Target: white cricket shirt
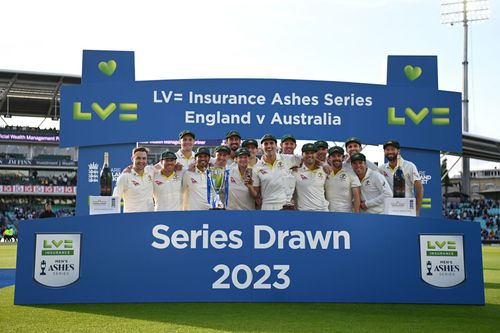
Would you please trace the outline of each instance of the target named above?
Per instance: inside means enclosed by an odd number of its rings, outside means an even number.
[[[155,203],[154,211],[178,211],[182,210],[182,180],[183,172],[174,172],[168,177],[164,175],[160,172],[156,172],[154,176],[153,185],[153,195]]]
[[[328,177],[325,184],[326,199],[329,201],[329,211],[336,212],[352,212],[352,204],[353,198],[352,193],[352,189],[362,186],[359,179],[353,172],[346,170],[343,168],[336,173],[332,172]]]
[[[124,203],[124,212],[142,212],[153,211],[154,206],[153,199],[153,180],[155,171],[153,166],[147,165],[141,177],[134,169],[129,173],[122,173],[118,178],[113,192],[113,196],[123,197]]]

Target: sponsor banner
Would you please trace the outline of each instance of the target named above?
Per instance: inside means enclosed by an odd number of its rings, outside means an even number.
[[[46,194],[69,195],[76,195],[77,191],[77,186],[56,186],[34,185],[0,185],[0,193],[9,194],[39,194],[41,195]]]
[[[60,167],[77,167],[77,161],[56,160],[52,161],[44,160],[39,160],[17,159],[0,159],[0,166],[37,166]]]
[[[484,286],[481,255],[480,228],[478,223],[445,221],[438,219],[418,219],[402,216],[313,212],[265,211],[193,211],[96,215],[59,219],[41,220],[36,223],[21,223],[17,261],[15,304],[127,302],[371,302],[408,303],[484,304]],[[68,250],[62,246],[70,234],[81,234],[81,253],[80,280],[76,274],[64,281],[51,282],[52,287],[72,283],[62,288],[45,287],[32,277],[42,272],[42,260],[47,261],[44,272],[48,273],[49,252],[41,260],[44,242],[39,238],[42,233],[48,251]],[[432,280],[426,281],[427,261],[431,261]],[[450,272],[467,272],[466,279],[458,275],[450,276]],[[454,288],[436,288],[450,286]]]
[[[196,139],[193,145],[196,146],[215,146],[222,145],[226,142],[225,141],[224,139],[206,140],[200,140]],[[162,140],[158,141],[152,141],[140,142],[137,144],[142,145],[167,145],[180,146],[180,140]]]
[[[442,91],[437,90],[437,57],[421,56],[390,56],[388,63],[388,85],[382,85],[342,82],[266,79],[204,79],[148,81],[135,81],[123,72],[133,72],[133,57],[117,60],[121,54],[95,52],[84,61],[84,76],[91,78],[83,80],[82,85],[64,85],[61,90],[61,146],[86,146],[132,142],[164,140],[177,137],[178,133],[188,127],[199,136],[209,139],[223,138],[225,133],[236,128],[245,128],[241,132],[244,137],[258,138],[267,133],[272,133],[278,137],[286,133],[292,133],[299,139],[309,140],[318,138],[341,141],[350,136],[359,136],[365,143],[380,144],[387,140],[388,133],[407,147],[461,152],[461,93]],[[81,131],[94,134],[82,136]]]
[[[420,235],[420,247],[421,277],[425,282],[433,286],[446,288],[455,286],[463,282],[466,278],[463,237],[462,235]]]
[[[59,143],[59,136],[57,135],[39,135],[27,134],[7,133],[0,133],[0,141],[7,141],[34,142],[55,143]]]
[[[80,256],[81,234],[47,234],[36,234],[35,261],[34,259],[33,279],[45,287],[62,287],[70,285],[79,279],[80,275]]]

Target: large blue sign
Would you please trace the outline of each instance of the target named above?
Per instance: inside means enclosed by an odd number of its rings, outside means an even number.
[[[389,56],[387,85],[316,81],[248,79],[224,79],[135,81],[133,52],[84,51],[82,85],[63,87],[61,101],[61,146],[81,146],[79,160],[78,215],[88,215],[87,195],[97,195],[97,180],[103,153],[109,152],[115,177],[129,161],[134,142],[173,139],[186,127],[205,139],[220,139],[230,129],[238,129],[245,138],[257,138],[268,132],[277,136],[292,132],[298,139],[342,141],[353,135],[361,138],[364,143],[379,144],[393,138],[401,143],[404,158],[414,161],[420,171],[425,190],[420,218],[396,216],[310,212],[236,211],[164,212],[100,215],[48,220],[20,224],[15,304],[189,301],[296,301],[484,304],[484,294],[479,226],[470,222],[454,223],[435,218],[440,216],[439,150],[461,152],[460,94],[438,90],[436,57]]]
[[[406,147],[452,151],[461,151],[461,98],[459,93],[437,90],[437,57],[389,57],[388,68],[388,85],[319,81],[263,79],[221,79],[134,81],[133,76],[122,74],[133,72],[133,57],[120,58],[123,54],[109,53],[110,60],[91,52],[86,60],[84,68],[89,68],[90,83],[85,79],[80,86],[63,86],[61,94],[61,146],[100,145],[175,138],[180,131],[189,128],[202,137],[212,139],[221,138],[229,130],[237,128],[248,138],[257,138],[266,133],[274,133],[277,137],[289,132],[301,139],[319,139],[341,141],[350,136],[359,136],[367,143],[382,143],[389,139],[396,138]]]
[[[469,222],[448,222],[440,220],[362,214],[250,211],[213,211],[209,212],[172,212],[90,216],[48,220],[22,224],[17,261],[15,304],[127,302],[203,301],[284,302],[374,302],[484,304],[484,296],[479,225]]]

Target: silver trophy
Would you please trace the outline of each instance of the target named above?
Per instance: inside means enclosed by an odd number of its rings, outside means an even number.
[[[296,180],[295,176],[293,173],[292,169],[287,169],[283,177],[286,199],[285,206],[284,204],[282,210],[295,210],[295,206],[292,198],[295,190]]]
[[[229,183],[228,182],[229,171],[225,168],[219,167],[211,167],[207,169],[207,199],[211,210],[224,210],[227,204],[228,192],[229,188],[228,187]]]

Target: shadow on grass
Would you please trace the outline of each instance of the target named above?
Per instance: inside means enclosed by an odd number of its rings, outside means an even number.
[[[484,283],[484,287],[489,289],[500,289],[500,283]]]
[[[303,303],[128,303],[126,304],[78,304],[31,306],[29,307],[101,315],[122,318],[135,319],[195,327],[237,332],[257,331],[262,332],[302,332],[349,331],[369,327],[376,329],[393,331],[397,328],[403,328],[424,330],[436,328],[437,321],[439,327],[463,331],[497,327],[500,310],[500,304],[489,304],[485,306],[450,305],[374,304]]]

